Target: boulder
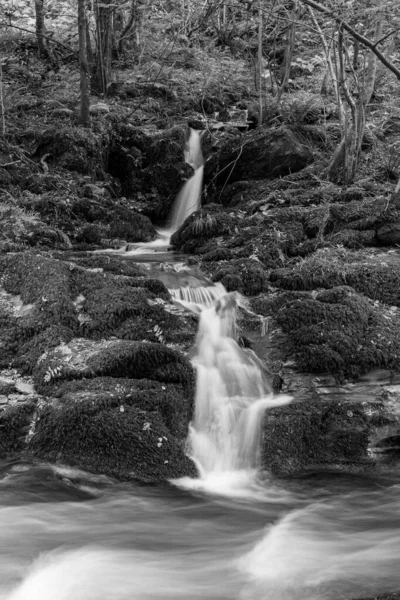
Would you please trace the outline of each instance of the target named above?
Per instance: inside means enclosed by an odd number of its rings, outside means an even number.
[[[205,183],[208,193],[212,197],[227,185],[238,181],[255,180],[284,176],[289,173],[293,173],[302,169],[313,160],[310,150],[304,146],[292,131],[285,127],[266,129],[251,131],[223,145],[217,154],[207,161],[205,168]]]

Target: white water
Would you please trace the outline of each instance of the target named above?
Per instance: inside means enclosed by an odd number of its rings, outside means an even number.
[[[182,479],[177,482],[179,486],[242,497],[256,492],[263,417],[266,410],[289,403],[293,399],[285,395],[274,397],[262,363],[252,351],[241,349],[236,340],[236,312],[239,305],[245,307],[244,299],[236,292],[222,294],[219,288],[220,296],[211,306],[201,311],[195,353],[192,361],[197,373],[196,386],[195,412],[188,439],[188,453],[196,463],[200,474],[200,480]]]
[[[185,151],[185,161],[193,167],[195,171],[193,176],[186,182],[176,197],[171,213],[168,230],[171,235],[181,227],[186,219],[194,212],[200,208],[201,195],[203,178],[203,158],[201,148],[201,139],[200,132],[190,128],[190,134]]]

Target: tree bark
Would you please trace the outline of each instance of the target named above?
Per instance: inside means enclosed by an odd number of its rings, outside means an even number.
[[[35,0],[35,6],[36,28],[36,36],[38,45],[39,55],[42,56],[47,56],[48,54],[46,39],[44,36],[45,32],[44,15],[44,0]]]
[[[113,6],[111,0],[96,0],[95,4],[96,12],[96,31],[97,35],[96,44],[97,48],[96,59],[96,80],[98,91],[106,96],[111,79],[111,59],[112,39],[113,27],[112,10]]]
[[[89,109],[90,105],[90,94],[89,71],[87,56],[87,24],[85,6],[85,0],[78,0],[78,24],[79,46],[80,83],[80,113],[79,120],[80,124],[86,127],[90,127],[90,113]]]

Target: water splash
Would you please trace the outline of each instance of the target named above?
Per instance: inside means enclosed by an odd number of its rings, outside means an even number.
[[[193,362],[197,372],[196,398],[194,419],[190,427],[188,442],[189,454],[196,463],[205,489],[221,493],[220,480],[221,476],[233,495],[242,495],[245,488],[255,481],[259,458],[263,418],[264,413],[267,409],[286,404],[291,401],[291,397],[285,396],[273,397],[267,374],[260,359],[250,350],[240,348],[236,340],[236,314],[238,305],[247,308],[244,300],[237,292],[227,293],[216,300],[211,307],[202,309]],[[180,485],[199,488],[199,482],[190,485],[190,480],[180,480]]]

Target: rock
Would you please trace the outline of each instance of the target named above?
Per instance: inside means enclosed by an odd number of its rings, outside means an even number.
[[[3,455],[25,449],[26,443],[25,441],[35,409],[35,403],[30,401],[7,407],[0,409],[0,454]]]
[[[79,379],[83,377],[90,378],[97,376],[126,377],[133,379],[152,379],[158,381],[182,385],[190,399],[194,392],[194,380],[193,369],[187,358],[181,353],[162,344],[117,340],[104,340],[97,342],[81,338],[77,338],[46,353],[39,362],[34,371],[34,378],[35,388],[39,393],[50,394],[54,392],[59,384],[66,380]]]
[[[302,169],[313,160],[311,152],[298,140],[293,132],[286,128],[281,127],[273,129],[252,131],[234,139],[221,148],[217,156],[211,158],[205,165],[205,181],[206,187],[212,179],[217,193],[229,183],[231,184],[237,181],[261,179],[283,176],[289,173],[293,173]],[[213,192],[209,187],[208,192]]]
[[[341,249],[327,248],[316,251],[313,255],[291,268],[275,269],[271,274],[270,279],[273,284],[287,290],[311,290],[317,288],[329,288],[340,285],[347,285],[372,299],[377,300],[391,306],[400,306],[400,255],[395,252],[388,253],[354,252]]]
[[[101,473],[123,479],[136,479],[148,483],[161,482],[171,478],[190,475],[195,476],[196,470],[191,460],[186,456],[182,445],[164,425],[158,412],[147,412],[135,406],[130,406],[125,403],[118,404],[112,399],[96,403],[90,399],[76,403],[54,406],[47,406],[42,410],[29,446],[34,455],[46,460],[65,463],[97,473]]]
[[[140,127],[134,127],[128,124],[121,124],[114,130],[109,153],[108,166],[109,172],[120,180],[123,194],[127,197],[133,197],[140,203],[143,214],[158,221],[162,219],[166,219],[177,194],[187,179],[193,174],[193,169],[184,161],[184,151],[188,130],[183,125],[153,132],[146,131]]]
[[[98,104],[91,105],[89,109],[90,114],[94,115],[101,114],[106,114],[110,112],[110,106],[104,103],[96,103]]]
[[[301,402],[276,410],[271,410],[266,414],[262,446],[263,465],[277,475],[291,476],[307,470],[324,469],[337,469],[363,473],[376,471],[389,472],[393,467],[393,462],[377,455],[376,450],[377,439],[386,438],[389,431],[400,431],[399,415],[389,411],[382,400],[355,402],[342,396],[342,400],[312,400]]]
[[[383,245],[400,245],[400,221],[384,225],[377,230],[377,238],[379,242]]]

